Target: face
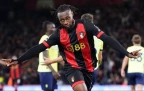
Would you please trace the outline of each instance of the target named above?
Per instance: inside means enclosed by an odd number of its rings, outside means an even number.
[[[55,24],[47,24],[46,29],[47,29],[47,33],[52,34],[56,29]]]
[[[70,28],[72,26],[73,20],[73,12],[71,10],[67,10],[63,12],[59,12],[57,15],[59,20],[61,24],[62,25],[67,28]]]

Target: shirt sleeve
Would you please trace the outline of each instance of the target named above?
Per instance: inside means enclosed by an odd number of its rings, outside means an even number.
[[[104,33],[104,32],[100,30],[97,26],[90,22],[84,21],[85,27],[86,25],[86,30],[90,33],[91,33],[98,38],[100,38]]]
[[[58,31],[54,32],[49,38],[46,38],[48,39],[44,41],[43,44],[48,48],[54,45],[57,45],[59,42],[59,36],[58,38],[59,34],[58,36]]]

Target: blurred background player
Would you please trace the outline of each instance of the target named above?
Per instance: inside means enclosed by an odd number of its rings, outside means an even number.
[[[28,67],[28,65],[33,61],[28,61],[30,62],[23,63],[23,65],[17,64],[19,65],[12,65],[9,70],[9,75],[10,75],[8,79],[7,85],[9,86],[13,86],[15,91],[18,91],[18,89],[17,89],[19,85],[23,85],[22,84],[21,74],[25,71],[23,69]],[[7,65],[1,60],[0,59],[0,64],[5,65]],[[13,55],[15,56],[12,56],[13,59],[17,59],[17,56]],[[0,82],[1,84],[1,80],[3,80],[1,77]],[[3,88],[3,83],[2,86]]]
[[[94,36],[93,39],[94,37],[94,45],[96,49],[96,57],[98,61],[97,63],[97,67],[96,67],[94,72],[94,76],[93,79],[94,77],[93,81],[93,85],[96,81],[96,75],[97,71],[96,70],[99,66],[102,61],[102,55],[103,45],[103,41]],[[93,15],[89,13],[86,13],[82,15],[81,18],[82,19],[90,22],[93,23],[94,23],[93,20],[94,22],[94,18]]]
[[[14,90],[17,91],[18,84],[19,86],[21,82],[20,75],[20,70],[21,70],[19,65],[12,65],[10,68],[10,76],[8,81],[8,85],[11,86],[12,86],[16,89]],[[13,59],[17,59],[17,57],[16,56],[12,56]]]
[[[136,85],[137,87],[137,91],[142,91],[143,86],[144,82],[144,78],[143,74],[144,70],[144,49],[141,45],[141,39],[140,35],[134,35],[132,38],[132,40],[133,46],[128,47],[127,51],[128,50],[130,52],[131,52],[135,50],[141,49],[140,53],[140,57],[135,59],[134,58],[130,58],[126,57],[123,59],[123,62],[121,70],[121,76],[123,77],[127,76],[125,74],[125,71],[124,71],[128,63],[128,75],[127,75],[128,80],[128,84],[131,85],[131,89],[132,91],[136,91]]]
[[[26,66],[32,61],[28,61],[30,62],[24,63],[21,67],[18,63],[18,65],[12,65],[9,70],[10,75],[7,83],[8,86],[13,86],[15,91],[19,91],[17,90],[18,86],[22,84],[21,77],[22,69],[25,68],[26,68]],[[2,61],[0,59],[0,64],[5,65],[7,65]],[[17,56],[12,56],[13,59],[17,59]]]
[[[60,76],[58,72],[58,67],[57,63],[55,63],[51,65],[42,65],[42,62],[44,62],[44,57],[51,59],[53,59],[57,58],[59,53],[58,48],[58,46],[56,45],[54,46],[50,47],[52,48],[47,49],[39,54],[39,61],[38,70],[40,78],[40,82],[42,90],[47,91],[54,91],[54,89],[57,89],[57,83],[56,78],[57,80]],[[46,41],[55,30],[55,24],[49,21],[45,21],[44,23],[43,21],[43,29],[46,33],[42,36],[39,42],[40,45],[45,39]]]

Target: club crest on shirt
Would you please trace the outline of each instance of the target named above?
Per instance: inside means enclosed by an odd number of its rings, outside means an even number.
[[[71,79],[72,82],[74,82],[74,76],[72,76]]]
[[[80,32],[79,36],[81,37],[79,38],[84,38],[84,33],[82,32]]]

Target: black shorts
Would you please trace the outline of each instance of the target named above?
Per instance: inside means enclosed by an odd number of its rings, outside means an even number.
[[[87,87],[88,91],[91,91],[92,84],[93,78],[93,72],[90,72],[77,69],[72,68],[72,69],[69,70],[69,74],[68,75],[66,74],[67,79],[72,87],[73,88],[77,85],[83,83],[85,83]]]

